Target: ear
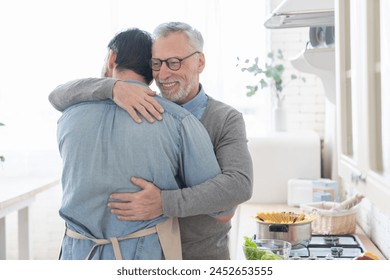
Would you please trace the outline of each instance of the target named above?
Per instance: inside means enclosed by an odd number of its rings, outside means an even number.
[[[205,67],[205,57],[203,52],[202,52],[200,53],[199,54],[199,58],[198,69],[198,73],[202,73]]]
[[[115,63],[117,55],[117,53],[111,50],[110,49],[108,60],[108,69],[112,71],[115,67],[116,63]]]

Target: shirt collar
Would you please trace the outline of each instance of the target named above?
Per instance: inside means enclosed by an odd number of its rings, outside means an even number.
[[[147,87],[149,86],[145,83],[140,81],[134,80],[124,80],[124,82],[135,84],[141,85]]]
[[[204,113],[208,103],[208,97],[203,89],[202,85],[200,83],[200,90],[196,96],[192,99],[181,106],[193,114],[196,118],[200,120],[203,114]]]

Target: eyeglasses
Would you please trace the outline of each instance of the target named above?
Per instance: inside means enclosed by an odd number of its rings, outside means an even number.
[[[197,51],[183,58],[172,57],[165,60],[161,60],[156,58],[152,58],[150,61],[150,65],[153,71],[159,71],[161,68],[163,62],[165,62],[168,68],[174,71],[176,71],[180,69],[182,61],[196,54],[201,52]]]

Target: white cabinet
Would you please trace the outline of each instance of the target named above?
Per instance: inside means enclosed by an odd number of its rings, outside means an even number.
[[[337,122],[339,173],[344,186],[354,188],[365,196],[388,216],[390,216],[390,109],[390,46],[390,0],[337,0],[335,4],[336,36],[336,81],[337,103]]]
[[[313,131],[297,131],[293,132],[275,132],[255,138],[250,138],[248,144],[253,163],[254,178],[252,198],[248,201],[251,203],[287,203],[287,191],[289,179],[319,179],[321,176],[321,147],[319,135]]]

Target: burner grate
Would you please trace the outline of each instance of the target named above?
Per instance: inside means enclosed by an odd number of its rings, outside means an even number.
[[[346,235],[313,235],[308,245],[307,246],[301,245],[292,249],[290,255],[290,259],[306,259],[310,260],[323,259],[352,259],[360,255],[365,251],[361,243],[355,235],[348,234]]]

